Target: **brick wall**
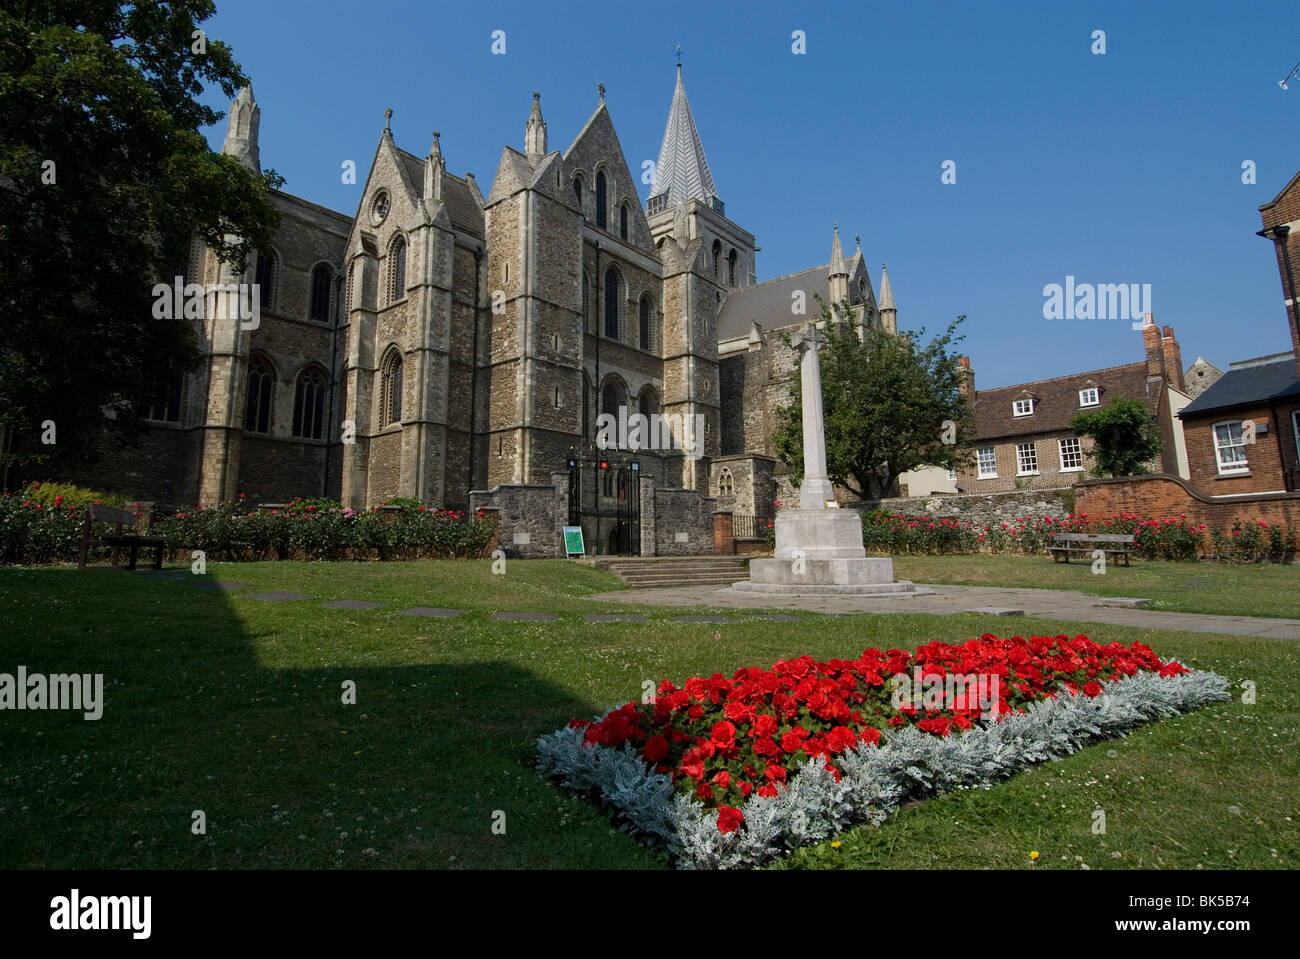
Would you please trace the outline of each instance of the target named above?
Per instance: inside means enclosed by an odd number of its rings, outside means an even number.
[[[1084,481],[1076,487],[1076,512],[1096,516],[1106,516],[1125,511],[1144,517],[1157,518],[1184,516],[1190,523],[1204,523],[1212,530],[1229,530],[1234,522],[1262,521],[1272,525],[1281,525],[1293,532],[1300,531],[1300,493],[1250,494],[1221,499],[1212,499],[1197,492],[1180,478],[1163,473],[1148,476]]]
[[[1288,473],[1297,467],[1297,443],[1292,412],[1300,409],[1300,404],[1292,402],[1275,408],[1263,407],[1222,412],[1211,412],[1202,417],[1191,418],[1183,424],[1187,447],[1190,484],[1200,492],[1208,496],[1281,491],[1288,488]],[[1245,448],[1249,469],[1247,473],[1219,474],[1213,431],[1215,423],[1252,420],[1257,430],[1255,442]],[[1264,424],[1268,424],[1268,432],[1260,436],[1258,430]]]

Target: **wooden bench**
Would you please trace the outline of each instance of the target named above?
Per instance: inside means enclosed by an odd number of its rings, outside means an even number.
[[[1136,542],[1134,535],[1085,533],[1053,533],[1049,535],[1054,543],[1061,544],[1048,547],[1056,563],[1063,559],[1067,564],[1071,554],[1091,554],[1099,549],[1106,555],[1122,558],[1124,567],[1130,565],[1129,555]]]
[[[135,526],[135,516],[130,511],[98,505],[91,505],[87,508],[83,525],[78,565],[80,569],[85,569],[89,547],[93,545],[112,545],[111,561],[113,568],[120,568],[119,552],[124,546],[129,552],[128,570],[135,570],[137,563],[138,553],[141,547],[152,547],[156,550],[153,569],[161,569],[165,544],[164,538],[122,532],[125,525]],[[105,522],[116,523],[116,533],[96,539],[92,537],[92,526],[94,522]]]

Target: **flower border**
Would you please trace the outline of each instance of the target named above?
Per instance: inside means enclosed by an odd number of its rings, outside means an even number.
[[[879,747],[863,744],[836,757],[844,773],[838,783],[819,760],[808,759],[776,797],[751,796],[744,805],[742,826],[725,834],[717,829],[718,812],[674,789],[669,775],[655,773],[630,744],[617,749],[583,744],[584,729],[567,727],[538,739],[538,769],[571,789],[597,794],[616,809],[626,829],[665,849],[678,867],[723,869],[761,865],[797,848],[819,842],[854,825],[883,823],[902,802],[959,788],[987,788],[1024,768],[1068,755],[1091,742],[1121,736],[1140,725],[1230,699],[1227,679],[1212,672],[1196,670],[1168,678],[1147,672],[1103,684],[1103,694],[1093,697],[1063,691],[995,723],[975,727],[958,736],[939,737],[908,727],[886,735]]]

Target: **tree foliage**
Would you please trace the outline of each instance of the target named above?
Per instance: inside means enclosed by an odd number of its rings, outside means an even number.
[[[0,310],[7,326],[0,347],[0,435],[8,434],[0,464],[58,464],[83,458],[105,424],[128,441],[142,430],[139,420],[151,403],[172,389],[199,358],[191,320],[154,320],[152,286],[186,270],[192,237],[204,241],[224,260],[242,268],[253,248],[267,244],[278,219],[267,192],[279,180],[271,170],[259,177],[233,158],[214,153],[198,130],[222,117],[197,99],[211,82],[231,98],[247,80],[224,42],[195,34],[215,10],[210,0],[122,3],[105,0],[32,0],[0,6],[0,250]],[[56,424],[56,445],[41,444],[44,421]]]
[[[1164,444],[1160,428],[1152,419],[1143,402],[1135,399],[1116,398],[1105,408],[1077,413],[1069,424],[1072,431],[1080,437],[1089,437],[1095,442],[1089,457],[1092,461],[1091,474],[1095,477],[1142,475],[1151,472],[1146,464],[1163,450]]]
[[[948,350],[963,338],[955,334],[964,317],[959,317],[925,346],[917,346],[925,330],[893,334],[874,324],[862,327],[846,299],[832,308],[819,298],[823,343],[820,358],[828,472],[832,482],[865,500],[876,500],[891,493],[899,475],[925,465],[956,470],[971,456],[961,444],[973,434],[973,409],[960,393],[961,375],[958,356]],[[803,470],[802,395],[800,377],[796,368],[789,405],[779,410],[775,446],[778,457],[791,468],[794,482],[801,482]]]

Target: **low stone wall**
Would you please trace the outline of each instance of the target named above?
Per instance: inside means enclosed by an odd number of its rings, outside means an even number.
[[[1272,526],[1280,526],[1300,536],[1300,492],[1248,494],[1212,498],[1196,491],[1180,478],[1165,473],[1143,476],[1083,481],[1076,488],[1076,511],[1094,516],[1106,516],[1125,511],[1147,518],[1185,517],[1189,522],[1206,524],[1210,530],[1228,530],[1237,522],[1264,522]]]
[[[715,553],[715,514],[717,510],[717,498],[703,495],[694,490],[676,489],[657,489],[652,479],[641,478],[641,555],[671,556],[676,555],[703,555]]]
[[[501,485],[489,491],[475,491],[471,493],[471,510],[483,509],[496,514],[496,548],[501,548],[509,558],[563,558],[562,527],[567,516],[567,487],[557,484],[553,486],[537,485]]]
[[[956,518],[980,526],[998,525],[1029,517],[1050,517],[1056,520],[1069,515],[1074,494],[1072,490],[1047,491],[1039,490],[970,495],[886,498],[876,503],[855,504],[855,508],[867,513],[878,508],[891,512],[914,515],[928,514],[939,517]]]

